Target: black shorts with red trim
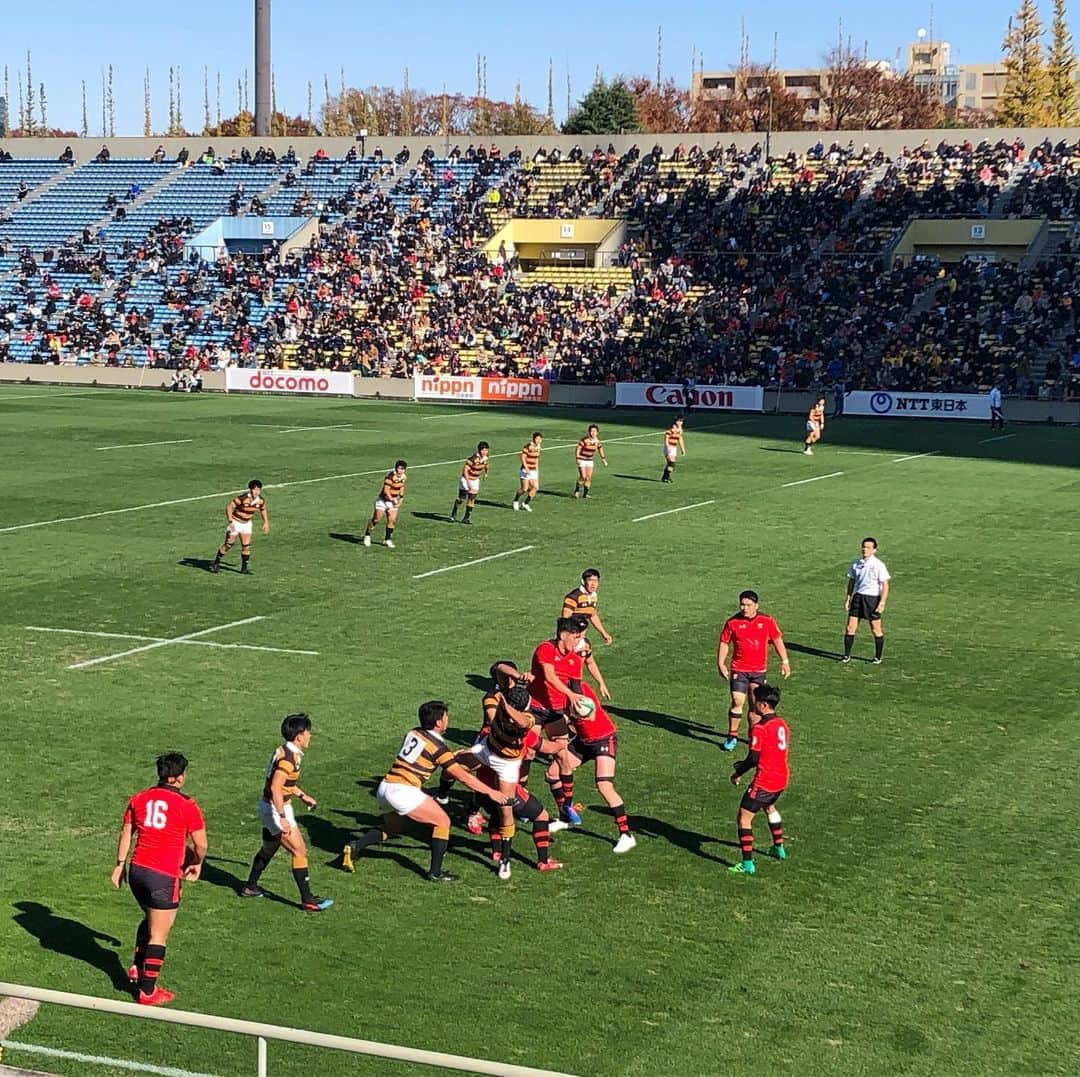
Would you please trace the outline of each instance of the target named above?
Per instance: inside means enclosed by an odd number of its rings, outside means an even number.
[[[740,803],[740,809],[748,811],[753,814],[768,809],[776,803],[783,791],[768,791],[752,785],[744,794]]]
[[[751,688],[757,688],[767,683],[766,671],[755,672],[731,670],[730,687],[731,692],[738,692],[746,695]]]
[[[181,882],[179,878],[139,865],[132,864],[128,871],[128,882],[136,901],[143,909],[170,910],[178,908],[181,897]]]
[[[617,753],[617,733],[611,733],[610,735],[592,740],[584,740],[579,737],[573,737],[568,746],[570,751],[583,763],[593,761],[602,756],[615,758]]]

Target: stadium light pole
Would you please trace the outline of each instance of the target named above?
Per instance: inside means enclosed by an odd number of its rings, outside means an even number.
[[[271,0],[255,0],[255,134],[261,137],[270,135],[272,99],[271,73],[272,69],[271,54]]]

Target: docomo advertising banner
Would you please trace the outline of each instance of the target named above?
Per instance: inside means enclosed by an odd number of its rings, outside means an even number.
[[[310,371],[298,370],[263,369],[227,367],[225,382],[226,391],[241,391],[274,394],[355,395],[354,376],[348,372],[319,370]]]
[[[730,410],[763,411],[764,391],[762,387],[734,386],[698,386],[692,390],[691,406],[697,410],[726,411]],[[615,406],[663,407],[685,407],[685,397],[682,387],[676,384],[635,382],[631,383],[616,383]]]
[[[549,385],[545,380],[528,378],[494,378],[463,375],[428,375],[415,372],[414,377],[414,395],[417,400],[465,401],[503,403],[548,403]]]
[[[913,393],[880,391],[852,391],[845,395],[843,409],[844,415],[869,416],[988,420],[990,416],[989,397],[984,394]]]

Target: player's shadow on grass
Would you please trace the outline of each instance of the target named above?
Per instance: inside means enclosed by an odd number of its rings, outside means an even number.
[[[213,558],[207,558],[185,557],[176,563],[183,567],[187,567],[209,572],[213,562]],[[228,572],[239,572],[239,568],[230,565],[223,562],[219,565],[221,569]]]
[[[718,733],[714,727],[651,710],[620,707],[609,704],[605,707],[610,713],[618,717],[638,724],[660,728],[690,739],[715,744]]]
[[[101,971],[109,978],[115,990],[131,993],[125,969],[118,954],[99,943],[104,941],[119,948],[121,940],[108,934],[99,932],[76,920],[58,916],[48,906],[32,901],[18,901],[12,906],[18,911],[13,917],[14,922],[38,939],[42,948],[87,964]]]
[[[329,532],[328,537],[335,540],[355,544],[362,544],[362,537],[354,534],[348,533]]]
[[[795,454],[804,455],[804,450],[800,448],[779,447],[771,446],[759,446],[760,451],[767,451],[776,453]]]
[[[631,475],[629,474],[615,473],[613,477],[615,478],[636,481],[642,481],[655,483],[659,483],[660,479],[653,476]]]
[[[738,849],[737,843],[723,840],[705,834],[683,829],[665,821],[647,816],[642,816],[635,813],[631,818],[634,833],[662,839],[703,859],[728,866],[735,862],[711,854],[702,847],[706,844],[714,844]]]
[[[217,866],[222,863],[237,864],[246,867],[241,861],[229,860],[208,857],[203,863],[200,881],[228,890],[238,896],[247,880]],[[281,896],[265,887],[265,877],[259,881],[263,892],[263,899],[296,908],[300,906],[298,902]],[[275,856],[269,871],[274,872],[274,864],[288,861],[289,853],[280,850]]]
[[[785,644],[788,650],[803,654],[827,659],[837,661],[843,657],[842,653],[824,650],[819,648],[804,645],[785,639]]]
[[[537,496],[544,497],[550,497],[566,499],[572,499],[572,494],[556,490],[545,489],[539,490]]]
[[[511,506],[510,502],[504,501],[497,501],[477,498],[476,506],[483,506],[495,508],[510,508]]]
[[[411,514],[414,518],[439,522],[451,522],[451,518],[449,514],[441,513],[413,511]]]

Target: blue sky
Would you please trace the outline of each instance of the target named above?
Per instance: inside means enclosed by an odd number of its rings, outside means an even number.
[[[931,25],[931,5],[857,4],[829,0],[731,5],[690,0],[669,7],[632,0],[543,0],[534,4],[459,3],[359,3],[354,0],[274,0],[272,35],[279,108],[306,113],[307,81],[312,80],[317,112],[325,72],[335,89],[343,66],[347,85],[400,84],[407,65],[414,89],[475,91],[476,53],[487,55],[488,95],[511,100],[517,80],[527,101],[546,108],[548,57],[554,61],[556,115],[561,121],[566,109],[568,72],[575,101],[589,88],[598,64],[605,74],[655,74],[657,25],[663,26],[663,72],[687,84],[693,49],[703,56],[706,69],[732,66],[739,56],[740,21],[744,19],[754,60],[769,60],[775,33],[780,66],[816,66],[837,35],[839,23],[859,47],[865,41],[872,57],[893,60],[919,28]],[[49,124],[77,130],[81,122],[81,80],[86,79],[91,136],[101,133],[101,68],[113,63],[117,134],[142,134],[142,71],[150,66],[155,130],[166,126],[169,65],[181,70],[183,113],[188,128],[202,125],[204,64],[210,71],[212,110],[215,72],[222,72],[222,114],[235,113],[237,79],[252,68],[253,0],[187,0],[180,4],[111,0],[106,4],[54,0],[45,8],[27,2],[5,5],[0,61],[9,67],[13,117],[17,108],[16,71],[24,69],[27,48],[32,54],[34,83],[46,82]],[[933,6],[933,34],[953,44],[953,63],[995,61],[1015,0],[958,0]],[[1050,0],[1042,0],[1044,20],[1049,23]]]

